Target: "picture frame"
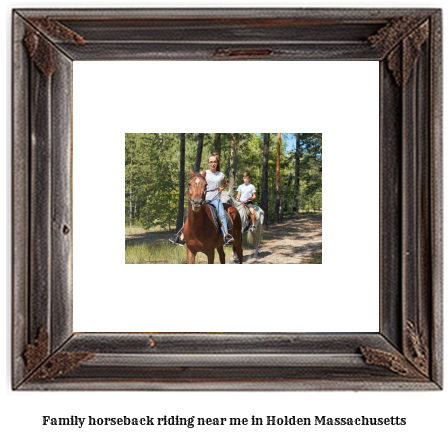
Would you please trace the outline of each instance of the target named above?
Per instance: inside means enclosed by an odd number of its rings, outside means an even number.
[[[19,390],[437,390],[443,389],[442,362],[442,22],[440,9],[17,9],[13,11],[13,215],[12,275],[13,293],[12,388]],[[72,61],[77,60],[199,60],[203,61],[262,60],[371,60],[379,62],[380,96],[380,330],[376,333],[74,333],[72,327]]]

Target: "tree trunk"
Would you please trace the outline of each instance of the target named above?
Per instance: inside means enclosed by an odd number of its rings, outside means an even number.
[[[198,136],[198,144],[196,157],[194,167],[194,171],[195,173],[199,173],[202,156],[203,144],[204,137],[204,133],[199,133]]]
[[[232,136],[230,154],[230,160],[229,181],[229,194],[234,198],[235,180],[234,157],[235,155],[235,137],[233,133]]]
[[[130,229],[132,226],[132,157],[132,142],[131,144],[131,157],[130,176],[130,183],[129,202],[129,223]]]
[[[280,222],[282,222],[284,214],[284,211],[286,207],[286,198],[289,185],[292,174],[292,169],[291,169],[289,174],[286,186],[284,193],[282,204],[280,219]]]
[[[182,226],[183,222],[184,208],[184,202],[185,180],[185,133],[182,133],[180,139],[180,162],[179,185],[179,193],[178,212],[176,224],[176,229],[179,230]]]
[[[261,203],[261,207],[265,214],[265,222],[266,228],[268,225],[268,165],[269,149],[270,133],[263,133],[263,158],[262,181],[262,188]]]
[[[215,153],[217,153],[220,160],[221,150],[221,133],[215,133],[215,139],[214,143]]]
[[[163,138],[163,134],[161,133],[159,133],[159,141],[160,145],[159,152],[159,160],[162,160]],[[163,209],[159,209],[159,216],[160,224],[162,224],[164,223],[163,218]],[[160,180],[162,177],[162,172],[161,168],[159,172],[160,176]],[[161,182],[159,179],[159,183]]]
[[[293,205],[297,210],[297,212],[299,212],[299,208],[300,186],[300,133],[296,133],[296,151],[295,155],[296,157],[295,170],[294,193],[294,201]]]
[[[281,137],[281,133],[278,133],[277,150],[276,174],[276,195],[275,216],[275,221],[278,223],[280,220],[280,153]]]

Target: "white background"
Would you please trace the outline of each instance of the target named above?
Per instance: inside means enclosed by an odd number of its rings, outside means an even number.
[[[192,61],[124,62],[74,62],[73,232],[74,240],[74,331],[277,332],[377,332],[379,328],[379,136],[379,62],[196,62]],[[244,265],[208,266],[164,265],[125,265],[123,249],[124,132],[295,132],[323,132],[323,265]],[[241,290],[238,279],[251,277],[257,286]],[[212,104],[215,95],[221,96],[219,104]],[[267,106],[263,95],[273,96]],[[238,96],[239,106],[229,96]]]
[[[2,266],[2,274],[5,279],[4,346],[2,350],[2,382],[3,408],[0,429],[4,436],[20,436],[49,437],[72,436],[95,437],[105,434],[109,437],[128,435],[133,437],[164,436],[204,436],[226,437],[231,433],[237,436],[267,436],[296,437],[301,435],[308,437],[376,437],[380,434],[386,438],[401,436],[446,436],[448,429],[446,421],[446,410],[448,399],[446,391],[432,392],[401,392],[379,393],[366,392],[302,393],[298,392],[238,393],[200,392],[196,393],[98,392],[89,393],[63,392],[38,393],[14,392],[10,391],[10,341],[11,337],[10,258],[11,251],[10,186],[11,171],[10,128],[10,8],[15,7],[45,7],[64,6],[71,7],[118,6],[127,7],[140,5],[133,3],[122,4],[98,3],[5,2],[5,50],[5,87],[6,116],[2,121],[3,130],[6,134],[6,146],[4,157],[6,182],[5,201],[7,214],[5,218],[5,262]],[[197,416],[229,416],[249,417],[253,414],[260,417],[267,415],[328,416],[398,416],[407,418],[407,427],[322,427],[300,428],[290,427],[274,428],[270,427],[229,429],[228,427],[199,429],[175,428],[148,430],[141,428],[78,429],[40,426],[42,415],[63,416],[141,416],[145,415],[160,416],[166,415]],[[345,3],[337,2],[315,3],[245,3],[238,6],[282,6],[325,7],[338,6],[353,7],[357,6],[380,7],[443,7],[440,1],[430,2]],[[230,4],[219,3],[224,7]]]

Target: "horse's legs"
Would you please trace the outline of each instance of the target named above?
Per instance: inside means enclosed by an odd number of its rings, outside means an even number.
[[[219,256],[220,262],[221,264],[225,264],[225,254],[223,248],[223,246],[218,246],[217,249]]]
[[[242,229],[241,221],[242,219],[237,209],[233,207],[233,211],[229,212],[229,214],[233,222],[233,228],[230,233],[234,237],[233,249],[233,253],[234,263],[236,261],[235,252],[238,256],[239,262],[241,265],[243,262],[242,238],[242,233],[241,229]]]
[[[187,264],[194,264],[195,262],[195,256],[196,254],[192,252],[188,246],[187,244]]]
[[[255,236],[255,251],[254,256],[257,257],[258,257],[258,247],[261,239],[262,225],[263,224],[258,224],[257,227]]]
[[[242,241],[241,244],[239,246],[239,250],[237,254],[238,254],[239,263],[242,264],[243,264],[243,256]]]
[[[235,242],[234,243],[232,246],[232,254],[230,258],[234,263],[237,263],[238,255],[237,257],[238,237],[238,233],[236,230],[232,230],[232,235],[234,239]]]
[[[243,258],[242,239],[242,233],[240,232],[234,236],[235,242],[233,246],[234,253],[235,251],[237,255],[238,256],[239,264],[242,264],[243,262]],[[235,257],[235,261],[236,263],[236,259]]]
[[[208,264],[214,264],[215,253],[214,249],[212,250],[207,254],[206,254],[208,258]]]

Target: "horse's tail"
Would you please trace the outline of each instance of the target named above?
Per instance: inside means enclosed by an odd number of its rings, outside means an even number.
[[[249,231],[247,237],[247,243],[251,245],[253,245],[257,242],[259,242],[259,239],[261,235],[263,225],[261,224],[263,223],[258,223],[256,227],[255,231]]]

